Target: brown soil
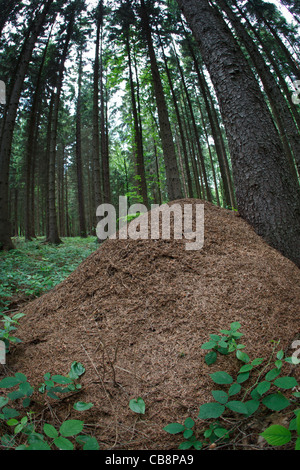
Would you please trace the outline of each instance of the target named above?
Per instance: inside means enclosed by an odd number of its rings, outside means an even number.
[[[82,379],[83,390],[75,399],[94,403],[94,407],[83,414],[73,410],[74,397],[65,400],[62,407],[54,402],[44,412],[61,421],[67,418],[84,419],[98,439],[102,449],[176,449],[181,438],[166,433],[162,428],[170,422],[183,422],[186,417],[197,417],[200,405],[212,400],[211,391],[215,388],[208,374],[218,369],[235,373],[240,365],[233,356],[220,358],[214,366],[207,366],[204,361],[205,352],[199,347],[209,339],[209,334],[228,328],[233,321],[239,321],[244,335],[242,341],[250,357],[269,357],[272,347],[272,340],[281,340],[281,348],[288,350],[299,333],[300,289],[300,271],[294,264],[264,242],[243,219],[234,213],[205,202],[205,244],[201,251],[186,251],[186,240],[108,240],[81,264],[78,269],[54,289],[26,306],[17,336],[23,341],[14,348],[8,359],[9,371],[25,373],[32,384],[39,384],[46,372],[66,375],[73,361],[84,363],[86,371]],[[141,396],[146,404],[146,413],[141,417],[129,409],[129,400]],[[182,200],[181,203],[204,202],[197,200]]]

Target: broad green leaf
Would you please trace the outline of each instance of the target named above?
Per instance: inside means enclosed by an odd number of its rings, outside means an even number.
[[[191,429],[194,425],[195,423],[193,419],[191,418],[187,418],[184,423],[184,424],[187,429]]]
[[[183,435],[185,439],[189,439],[193,434],[193,430],[191,429],[186,429],[183,433]]]
[[[206,364],[209,365],[211,365],[215,363],[217,358],[217,354],[216,351],[210,351],[210,352],[206,354],[204,359]]]
[[[238,374],[237,378],[237,382],[240,384],[246,381],[247,380],[248,380],[250,374],[248,373],[250,372],[246,372]]]
[[[242,402],[240,401],[229,401],[226,405],[227,409],[228,408],[232,411],[243,414],[248,414],[248,410],[246,405]]]
[[[214,341],[209,341],[202,344],[201,349],[210,350],[208,349],[212,349],[218,344]]]
[[[45,442],[41,440],[38,440],[28,446],[27,449],[28,450],[51,450],[51,447]]]
[[[274,381],[274,385],[275,385],[280,388],[285,389],[290,389],[298,385],[297,381],[294,377],[290,377],[287,376],[278,378]]]
[[[50,438],[54,438],[58,437],[58,432],[51,424],[45,423],[43,429],[44,433]]]
[[[233,378],[226,372],[222,371],[218,372],[216,372],[212,374],[210,374],[210,376],[215,383],[220,384],[230,384],[233,382]]]
[[[185,450],[189,449],[193,446],[193,442],[187,441],[186,442],[182,442],[179,446],[178,449],[181,450]]]
[[[100,448],[100,447],[95,437],[81,435],[76,437],[76,441],[81,444],[85,444],[83,446],[83,450],[99,450]]]
[[[275,379],[281,372],[281,369],[278,369],[276,368],[271,370],[266,374],[265,378],[267,381],[271,381]]]
[[[211,402],[213,403],[207,403],[200,406],[200,408],[198,418],[205,420],[205,419],[216,418],[220,417],[225,410],[225,406],[221,404],[216,402]]]
[[[84,426],[84,422],[79,420],[68,420],[64,422],[63,422],[59,430],[60,434],[65,437],[68,437],[73,436],[80,433],[82,430]]]
[[[7,397],[0,397],[0,408],[1,408],[7,404],[9,400]]]
[[[241,388],[241,385],[237,383],[235,383],[229,388],[228,395],[231,396],[232,396],[240,392]]]
[[[177,423],[172,423],[163,428],[165,431],[171,434],[176,434],[184,431],[186,427],[181,424]]]
[[[145,413],[145,404],[144,400],[140,397],[136,398],[138,399],[134,399],[130,400],[129,405],[130,409],[134,412],[136,413],[143,414]]]
[[[73,444],[69,440],[65,438],[60,436],[60,437],[55,438],[53,442],[58,448],[58,449],[63,450],[73,450],[74,448]]]
[[[243,362],[248,363],[250,360],[249,356],[244,352],[239,349],[237,349],[236,353],[236,357]]]
[[[212,393],[213,396],[216,401],[222,404],[225,404],[228,400],[228,394],[226,392],[219,390],[213,390]]]
[[[271,426],[267,428],[264,432],[260,434],[270,445],[276,446],[280,446],[290,442],[291,438],[291,432],[283,426],[281,425],[271,425]]]
[[[290,403],[288,399],[284,397],[281,393],[273,393],[275,394],[268,395],[262,399],[262,403],[268,408],[274,411],[280,411],[290,405]]]
[[[260,405],[260,401],[258,400],[249,400],[245,402],[244,403],[248,411],[247,414],[247,416],[249,416],[255,412],[256,412]]]
[[[269,381],[262,381],[264,382],[260,382],[257,386],[256,389],[259,394],[262,395],[267,392],[270,388],[271,384]]]
[[[19,384],[20,382],[17,377],[6,377],[0,381],[0,388],[11,388]]]
[[[83,365],[81,363],[74,361],[71,366],[71,369],[68,375],[70,378],[75,379],[79,378],[79,377],[85,373],[85,369]]]

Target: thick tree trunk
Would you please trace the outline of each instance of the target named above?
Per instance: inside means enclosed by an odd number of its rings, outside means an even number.
[[[300,196],[297,186],[285,159],[282,145],[271,116],[255,78],[241,50],[235,41],[228,27],[218,12],[210,6],[207,0],[177,0],[198,42],[202,56],[214,85],[219,102],[230,149],[239,212],[269,244],[276,248],[300,267]]]
[[[273,115],[281,137],[286,154],[296,178],[295,164],[293,160],[293,154],[300,175],[300,143],[299,132],[294,121],[285,99],[275,79],[271,72],[269,67],[265,62],[257,47],[242,24],[233,12],[225,0],[217,0],[220,7],[224,10],[237,33],[246,48],[263,84],[264,88],[269,100]]]
[[[153,44],[147,9],[144,0],[141,0],[141,12],[142,26],[146,37],[151,68],[154,89],[158,113],[161,139],[163,151],[166,170],[166,175],[168,195],[170,200],[181,199],[182,195],[181,185],[177,162],[175,148],[169,118],[168,111],[163,88],[157,63]]]
[[[8,192],[9,168],[13,135],[18,106],[21,93],[25,77],[36,41],[42,29],[47,14],[54,0],[48,0],[44,5],[42,12],[38,14],[30,32],[25,41],[23,46],[14,81],[5,110],[5,113],[1,127],[0,165],[0,249],[10,249],[14,247],[10,237],[10,226],[8,208]]]

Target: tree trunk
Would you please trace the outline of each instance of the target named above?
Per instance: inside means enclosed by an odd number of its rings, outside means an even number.
[[[170,200],[182,199],[182,194],[181,185],[177,162],[175,147],[172,134],[164,92],[156,59],[151,33],[147,9],[144,0],[141,0],[141,12],[142,26],[145,34],[148,47],[153,83],[158,113],[161,139],[163,151],[166,170],[166,176],[169,201]]]
[[[77,181],[78,201],[79,217],[79,221],[80,237],[85,238],[87,237],[86,228],[85,212],[84,199],[83,174],[82,165],[82,153],[81,130],[81,101],[82,79],[82,49],[80,52],[79,64],[78,81],[78,93],[76,111],[76,159]]]
[[[132,65],[130,45],[129,32],[126,36],[126,48],[128,60],[129,79],[130,85],[131,95],[132,115],[133,113],[135,146],[134,150],[136,157],[136,173],[139,178],[138,185],[139,191],[143,199],[143,203],[147,208],[148,206],[147,186],[144,162],[143,148],[142,131],[140,126],[138,113],[135,94],[135,89],[133,80]]]
[[[198,42],[201,53],[216,91],[229,143],[239,212],[269,244],[276,248],[300,267],[300,197],[297,186],[284,157],[283,148],[273,121],[258,84],[241,50],[235,41],[228,27],[219,13],[208,4],[207,0],[177,0]]]
[[[0,164],[0,249],[11,249],[14,247],[10,237],[10,229],[8,207],[8,193],[9,167],[13,135],[18,106],[21,93],[25,77],[35,44],[44,24],[46,16],[54,0],[48,0],[44,5],[42,12],[38,14],[32,28],[31,33],[24,42],[17,68],[14,82],[9,96],[9,100],[6,106],[1,129]]]

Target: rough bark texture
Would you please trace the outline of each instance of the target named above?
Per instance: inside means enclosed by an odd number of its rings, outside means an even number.
[[[259,87],[243,54],[219,13],[211,7],[206,0],[177,0],[198,42],[202,56],[208,70],[216,91],[227,135],[231,155],[238,207],[240,213],[266,241],[300,266],[300,198],[297,186],[284,157],[283,149],[276,129]]]

